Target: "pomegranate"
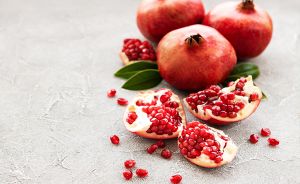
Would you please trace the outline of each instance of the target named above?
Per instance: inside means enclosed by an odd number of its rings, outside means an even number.
[[[254,6],[253,0],[244,0],[241,2],[225,2],[220,4],[211,10],[206,16],[203,22],[203,24],[210,26],[216,29],[225,37],[226,37],[233,46],[237,54],[238,58],[249,58],[257,56],[263,52],[268,45],[271,39],[273,27],[271,18],[268,13],[255,4]]]
[[[252,77],[248,76],[247,78],[241,78],[237,80],[228,87],[221,89],[218,85],[213,85],[206,89],[205,90],[190,94],[184,101],[190,112],[200,119],[207,121],[213,124],[220,125],[224,125],[240,121],[246,118],[252,114],[256,109],[260,103],[262,96],[262,92],[258,87],[253,84]]]
[[[178,96],[168,89],[158,89],[160,90],[152,91],[140,92],[134,100],[128,105],[124,116],[123,121],[126,127],[129,131],[146,138],[159,139],[166,139],[178,137],[178,133],[182,128],[186,121],[184,111]],[[157,150],[158,145],[154,144]]]
[[[178,174],[177,175],[173,175],[170,179],[170,182],[173,184],[179,184],[181,182],[182,178],[182,176]]]
[[[169,83],[178,89],[187,90],[198,90],[206,87],[210,85],[219,83],[226,79],[229,74],[234,67],[237,61],[234,49],[228,41],[219,33],[215,29],[201,25],[194,25],[191,26],[175,30],[167,34],[159,43],[157,50],[158,66],[161,76]]]
[[[204,167],[211,168],[218,167],[232,161],[235,156],[237,152],[237,147],[230,138],[221,131],[207,126],[199,122],[195,121],[190,123],[185,127],[183,129],[179,136],[178,141],[179,148],[181,154],[191,162],[197,165]]]
[[[258,135],[254,134],[251,134],[249,140],[252,144],[253,144],[257,143],[259,139]]]
[[[158,42],[162,37],[171,31],[176,29],[195,24],[201,23],[204,17],[204,7],[201,0],[143,0],[140,5],[137,12],[137,25],[142,34],[148,39],[154,42]]]
[[[122,61],[125,65],[127,65],[133,62],[135,62],[139,60],[143,60],[156,61],[156,54],[154,49],[152,45],[147,41],[142,41],[138,39],[125,39],[123,43],[123,46],[122,50],[119,55]]]

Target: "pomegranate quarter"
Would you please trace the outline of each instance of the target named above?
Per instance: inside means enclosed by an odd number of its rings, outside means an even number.
[[[178,137],[178,134],[181,130],[186,121],[184,111],[181,103],[178,96],[168,89],[159,89],[161,90],[152,91],[140,92],[129,105],[128,105],[124,115],[123,121],[126,127],[129,131],[146,138],[159,139],[168,139]]]
[[[230,84],[230,86],[222,89],[216,85],[211,86],[205,90],[190,94],[187,98],[183,99],[185,104],[191,113],[200,119],[207,121],[213,124],[220,125],[224,125],[240,121],[246,118],[252,114],[256,109],[260,103],[262,96],[262,92],[258,87],[253,84],[252,77],[248,76],[247,78],[241,78]]]
[[[208,168],[212,168],[221,166],[232,161],[237,153],[238,148],[228,136],[224,134],[224,132],[207,126],[199,122],[195,121],[190,123],[185,127],[183,129],[179,136],[178,140],[178,144],[181,154],[191,162],[197,165]]]
[[[229,74],[234,67],[237,61],[234,49],[228,41],[217,31],[211,27],[200,25],[191,26],[175,30],[167,34],[159,43],[157,50],[157,62],[160,74],[166,81],[175,87],[182,90],[199,90],[211,85],[219,83],[226,79]]]

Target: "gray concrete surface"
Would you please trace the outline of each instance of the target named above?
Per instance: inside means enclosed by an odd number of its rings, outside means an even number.
[[[289,183],[300,183],[300,133],[300,112],[299,108],[300,98],[300,65],[300,16],[299,12],[300,0],[288,0],[256,1],[260,5],[268,10],[274,20],[274,37],[268,49],[260,56],[251,61],[258,64],[261,70],[261,75],[256,82],[268,96],[268,100],[263,101],[255,114],[243,122],[222,128],[240,147],[237,158],[231,163],[219,169],[204,169],[193,165],[180,156],[177,150],[175,140],[167,141],[168,147],[175,153],[171,160],[162,160],[157,152],[150,156],[143,150],[154,141],[138,137],[126,131],[121,121],[124,108],[116,105],[115,99],[106,99],[106,91],[110,88],[116,88],[120,97],[132,98],[136,92],[119,89],[124,81],[113,77],[113,72],[122,66],[118,56],[123,37],[142,37],[135,25],[135,13],[139,0],[61,0],[57,1],[47,0],[0,0],[0,184],[100,184],[124,183],[121,173],[123,169],[123,161],[133,157],[137,162],[137,166],[148,169],[150,174],[146,180],[134,179],[130,183],[168,183],[169,177],[179,172],[184,178],[182,183]],[[263,127],[269,127],[272,131],[272,135],[282,141],[277,148],[268,147],[266,138],[262,138],[256,146],[247,142],[248,136],[259,131]],[[111,145],[108,137],[113,134],[119,134],[122,143],[118,146]],[[222,0],[203,0],[208,10]],[[171,87],[163,82],[160,86]],[[188,120],[196,119],[189,114]],[[183,92],[175,91],[184,96]]]

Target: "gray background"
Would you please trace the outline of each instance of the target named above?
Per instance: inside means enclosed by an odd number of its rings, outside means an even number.
[[[168,183],[170,176],[179,172],[183,177],[183,183],[300,183],[299,119],[300,115],[299,105],[300,75],[299,59],[300,53],[300,17],[299,12],[300,0],[289,0],[255,1],[271,13],[274,23],[274,34],[271,44],[263,54],[250,61],[259,65],[262,75],[255,81],[268,96],[268,100],[263,101],[254,115],[240,123],[221,128],[239,145],[238,155],[232,163],[217,169],[204,169],[191,164],[178,153],[175,140],[167,141],[167,145],[174,153],[172,160],[163,160],[158,152],[150,156],[144,151],[153,141],[140,138],[126,131],[121,121],[124,109],[116,104],[116,99],[108,99],[105,92],[111,88],[117,88],[119,97],[131,98],[137,93],[120,89],[124,81],[113,77],[113,73],[122,66],[118,54],[124,38],[131,37],[143,38],[135,25],[135,13],[139,0],[61,0],[57,1],[29,0],[0,0],[0,184],[29,183],[55,184],[82,183],[122,183],[123,162],[131,157],[137,161],[137,166],[148,169],[150,175],[146,180],[134,179],[130,183]],[[249,144],[247,140],[250,134],[259,132],[262,127],[269,127],[272,131],[272,135],[281,141],[278,147],[272,148],[267,145],[267,139],[262,137],[256,145]],[[113,134],[119,135],[122,143],[118,146],[113,146],[108,139]],[[208,10],[222,0],[204,0],[205,5]],[[188,114],[189,121],[196,119]],[[163,82],[160,86],[171,87]],[[183,96],[183,92],[175,91]]]

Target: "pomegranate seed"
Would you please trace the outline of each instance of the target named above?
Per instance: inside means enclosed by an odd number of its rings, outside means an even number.
[[[137,176],[142,178],[147,176],[148,175],[148,171],[144,169],[137,169],[136,172]]]
[[[115,89],[111,89],[107,92],[107,96],[110,97],[114,97],[116,94],[116,90]]]
[[[119,137],[116,135],[114,135],[110,137],[111,143],[117,145],[119,144]]]
[[[173,175],[170,179],[171,183],[174,184],[179,184],[181,182],[182,178],[182,176],[178,174],[177,175]]]
[[[169,159],[172,155],[171,151],[168,149],[163,149],[161,153],[161,156],[166,159]]]
[[[166,146],[164,141],[162,140],[158,140],[156,143],[156,145],[160,148],[164,148]]]
[[[128,100],[127,100],[124,98],[118,98],[117,101],[118,104],[124,106],[128,104]]]
[[[259,138],[258,135],[253,134],[251,135],[250,136],[249,141],[254,144],[257,143]]]
[[[147,152],[150,154],[151,154],[157,150],[158,146],[157,144],[152,144],[151,146],[147,148]]]
[[[254,101],[258,99],[258,94],[256,93],[254,93],[250,95],[250,101]]]
[[[271,146],[277,146],[279,144],[279,140],[278,140],[274,138],[268,138],[268,141]]]
[[[271,133],[271,132],[269,128],[262,128],[261,131],[261,135],[267,137],[265,136],[269,136]]]
[[[124,162],[124,166],[129,169],[130,168],[134,167],[136,163],[135,160],[127,160]]]
[[[123,172],[123,176],[126,180],[130,180],[132,178],[133,174],[131,171],[127,170]]]
[[[155,61],[156,59],[156,54],[154,49],[152,45],[147,41],[142,42],[141,40],[137,39],[126,39],[122,42],[124,43],[122,50],[122,52],[124,52],[130,61],[135,60],[148,60]]]
[[[126,120],[129,124],[131,124],[136,120],[138,116],[137,116],[136,112],[130,112],[129,111],[128,116]]]

